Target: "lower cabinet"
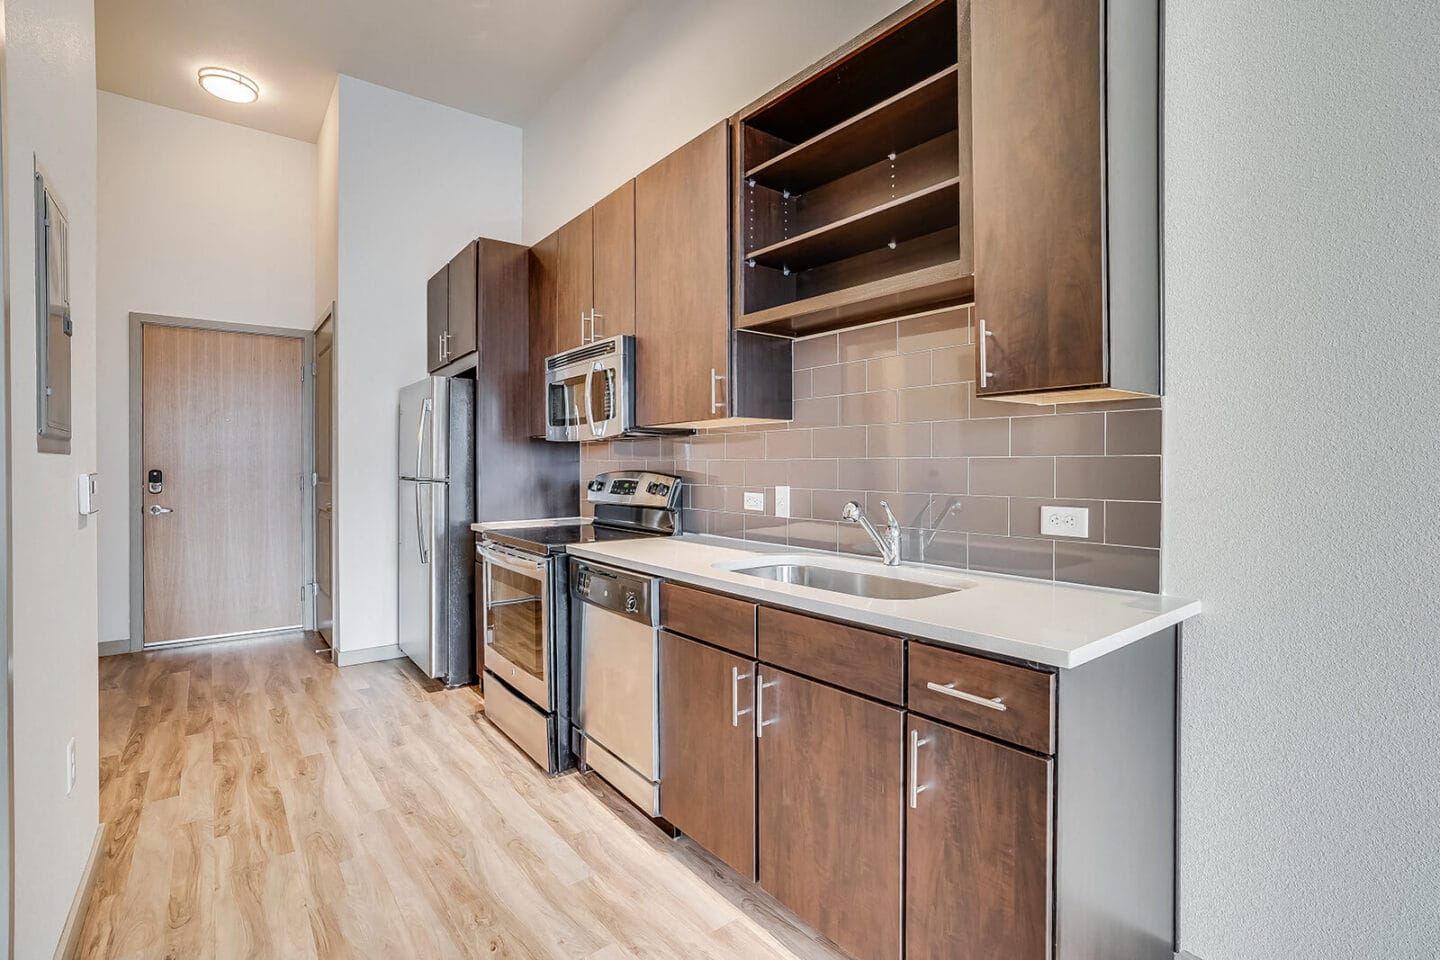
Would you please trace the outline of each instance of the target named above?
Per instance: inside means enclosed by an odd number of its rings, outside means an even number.
[[[906,832],[906,956],[908,960],[1046,960],[1050,955],[1053,760],[987,740],[912,714],[908,716],[907,744],[910,760],[910,793]]]
[[[759,805],[759,884],[856,960],[895,960],[901,956],[902,866],[904,783],[901,744],[905,721],[900,710],[761,664],[757,701]]]
[[[756,807],[755,728],[753,719],[755,662],[662,630],[660,644],[661,754],[661,816],[749,880],[756,877]]]

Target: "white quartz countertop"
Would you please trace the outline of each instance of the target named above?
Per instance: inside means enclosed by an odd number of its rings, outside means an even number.
[[[908,562],[899,567],[885,568],[876,561],[761,545],[721,538],[689,535],[593,543],[568,547],[570,555],[705,588],[912,637],[1062,668],[1074,668],[1199,614],[1201,602],[1165,596],[1026,579]],[[872,599],[765,579],[724,568],[751,560],[763,560],[778,553],[790,558],[800,554],[822,565],[879,573],[938,584],[969,585],[964,589],[934,597],[904,600]]]

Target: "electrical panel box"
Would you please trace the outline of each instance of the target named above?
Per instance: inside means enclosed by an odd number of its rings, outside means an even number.
[[[71,345],[74,332],[70,304],[68,244],[68,223],[61,206],[46,185],[43,175],[37,167],[35,174],[37,325],[37,402],[38,450],[43,453],[69,454],[71,435]]]

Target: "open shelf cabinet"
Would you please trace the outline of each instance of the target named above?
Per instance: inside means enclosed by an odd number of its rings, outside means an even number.
[[[929,0],[910,4],[881,25],[735,116],[735,327],[783,335],[801,335],[966,302],[973,297],[969,33],[969,0]]]

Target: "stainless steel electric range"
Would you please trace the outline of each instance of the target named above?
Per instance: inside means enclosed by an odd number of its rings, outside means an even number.
[[[639,590],[607,590],[621,573],[565,557],[569,546],[598,541],[678,534],[681,478],[644,471],[619,471],[599,475],[585,485],[596,516],[479,524],[476,548],[477,582],[482,611],[483,661],[482,682],[486,716],[539,765],[554,775],[590,758],[592,740],[585,736],[587,720],[606,730],[610,699],[602,695],[598,702],[590,693],[618,680],[617,667],[586,653],[590,646],[584,624],[595,619],[584,609],[572,617],[572,595],[586,608],[608,600],[619,606],[616,615],[634,622],[638,614],[656,628],[659,602],[654,590],[645,590],[642,610]],[[658,780],[657,758],[640,758],[630,779]],[[641,679],[641,687],[655,697],[652,660],[648,680]],[[633,742],[629,719],[615,741]],[[616,768],[608,781],[625,780],[625,771]],[[604,776],[604,758],[594,767]],[[642,676],[627,666],[625,676]]]

